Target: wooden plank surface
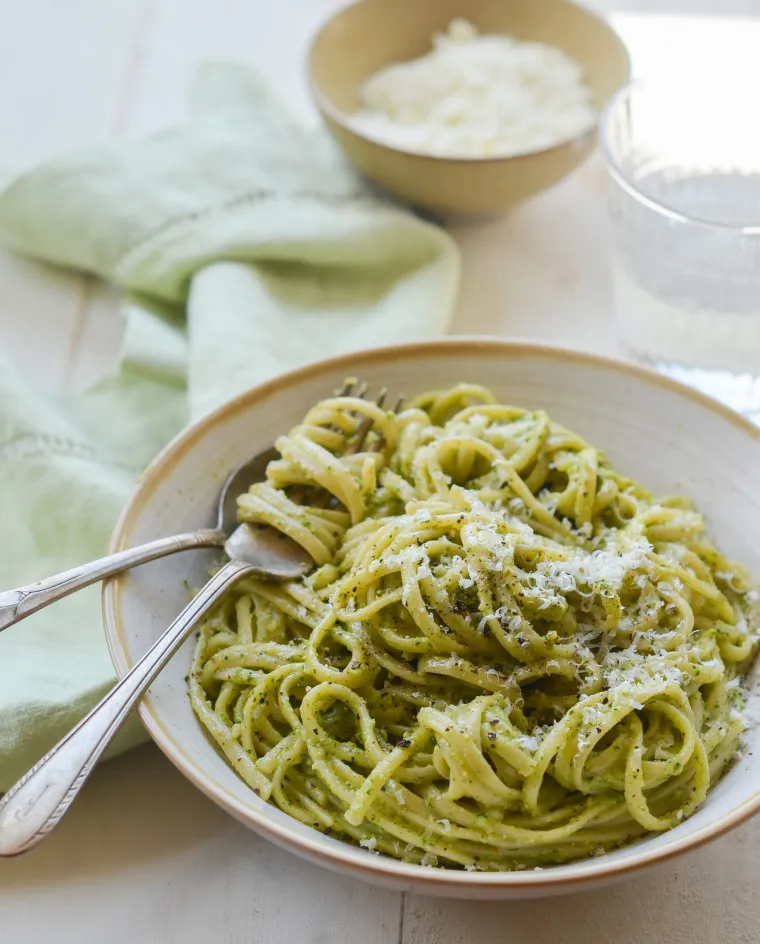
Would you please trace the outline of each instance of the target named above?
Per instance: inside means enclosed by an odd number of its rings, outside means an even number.
[[[140,0],[110,0],[106,5],[89,0],[68,0],[58,3],[42,0],[26,0],[22,3],[3,2],[0,32],[0,179],[61,153],[111,140],[117,132],[125,85],[130,79],[134,47],[147,4]],[[19,367],[48,389],[60,389],[67,379],[68,369],[81,340],[83,324],[88,317],[89,289],[87,280],[13,257],[0,251],[0,339]]]

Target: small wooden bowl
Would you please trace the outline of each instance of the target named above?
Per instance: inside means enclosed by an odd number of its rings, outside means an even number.
[[[364,174],[410,204],[434,211],[472,213],[503,209],[560,181],[586,157],[596,143],[596,127],[557,146],[523,155],[477,159],[444,158],[415,154],[366,137],[351,127],[350,114],[359,108],[358,87],[366,78],[391,63],[418,58],[430,50],[432,34],[445,30],[454,17],[466,17],[482,34],[505,33],[523,40],[544,42],[561,49],[582,65],[598,114],[609,98],[629,77],[629,59],[624,45],[608,24],[596,14],[567,0],[364,0],[337,13],[318,31],[307,57],[312,96],[327,125],[348,157]]]

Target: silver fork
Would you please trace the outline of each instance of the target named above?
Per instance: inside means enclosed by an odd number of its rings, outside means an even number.
[[[246,543],[245,532],[238,528],[224,546],[229,559],[199,592],[146,654],[85,717],[0,799],[0,857],[14,856],[34,848],[52,831],[70,806],[84,782],[130,711],[177,650],[189,636],[199,620],[235,582],[252,573],[269,574],[283,580],[288,567],[276,567],[277,557],[288,543],[279,539],[268,544],[266,552],[274,566],[262,567],[262,549],[257,539],[250,548]],[[361,451],[373,423],[365,419],[358,426],[344,454],[353,454]],[[377,401],[381,406],[387,393],[383,390]],[[300,566],[294,576],[299,576],[305,571]],[[367,386],[356,392],[363,397]],[[379,441],[370,448],[380,448]],[[240,540],[233,540],[240,530]],[[250,550],[254,559],[245,556]],[[314,560],[305,556],[313,567]],[[276,534],[273,529],[263,529]]]

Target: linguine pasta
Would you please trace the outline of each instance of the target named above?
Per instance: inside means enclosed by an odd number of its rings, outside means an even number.
[[[740,677],[753,654],[760,616],[753,582],[742,566],[726,560],[705,536],[701,516],[682,498],[658,499],[613,469],[603,453],[540,412],[502,405],[484,388],[463,385],[421,396],[397,415],[362,399],[338,397],[321,402],[276,446],[282,457],[269,465],[267,479],[239,498],[240,520],[272,524],[307,549],[317,564],[309,577],[287,584],[243,580],[202,625],[188,682],[193,709],[236,771],[263,798],[315,829],[409,862],[486,871],[533,867],[602,853],[646,834],[669,829],[693,813],[737,753],[743,726]],[[374,424],[362,452],[345,456],[346,443],[366,417]]]

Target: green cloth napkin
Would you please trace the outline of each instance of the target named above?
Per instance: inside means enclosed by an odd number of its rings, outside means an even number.
[[[187,423],[242,390],[284,370],[324,356],[371,345],[442,334],[449,324],[459,279],[458,252],[447,234],[374,194],[338,155],[325,135],[300,128],[257,76],[240,65],[211,65],[200,71],[187,124],[151,138],[60,158],[19,177],[0,194],[0,239],[20,252],[108,279],[125,291],[126,331],[118,370],[86,394],[55,399],[33,391],[8,362],[0,365],[0,587],[11,588],[103,554],[112,526],[139,473],[156,452]],[[8,788],[113,685],[114,676],[103,638],[98,587],[80,592],[0,634],[0,790]],[[123,750],[144,736],[135,721],[123,731],[113,750]]]

